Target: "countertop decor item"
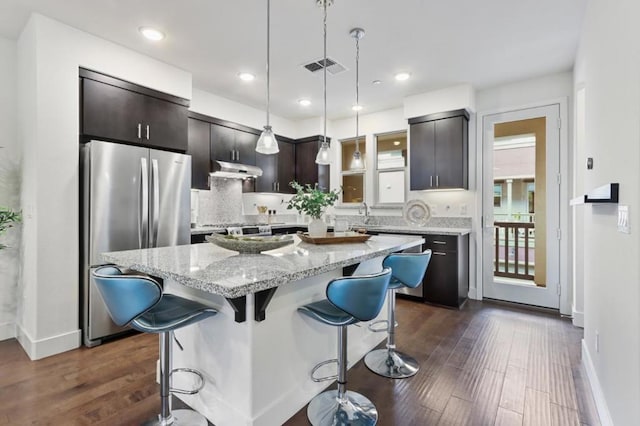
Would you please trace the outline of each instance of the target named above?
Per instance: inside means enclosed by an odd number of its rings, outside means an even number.
[[[255,237],[213,234],[204,238],[208,241],[213,244],[226,249],[238,252],[242,254],[256,254],[265,251],[277,249],[293,243],[294,241],[290,235],[266,236]]]
[[[431,216],[430,210],[427,204],[420,200],[414,199],[406,202],[403,211],[403,216],[406,222],[411,225],[421,226],[425,226]]]
[[[21,221],[21,214],[10,209],[2,207],[0,207],[0,235],[9,228],[13,226],[13,224],[17,223]],[[0,249],[6,248],[6,246],[0,243]]]
[[[296,194],[288,201],[287,209],[295,209],[301,214],[306,214],[312,218],[308,226],[309,234],[314,237],[320,237],[326,234],[327,225],[321,218],[325,208],[333,205],[337,200],[339,196],[339,191],[335,190],[324,192],[317,188],[317,184],[313,187],[307,183],[305,187],[294,181],[289,185],[296,190]]]
[[[328,244],[351,243],[355,243],[367,241],[372,236],[367,234],[352,231],[335,233],[329,232],[324,236],[318,237],[309,236],[309,233],[304,233],[300,231],[296,235],[304,242],[315,244]]]

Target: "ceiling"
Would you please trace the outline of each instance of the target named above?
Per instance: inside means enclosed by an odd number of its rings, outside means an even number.
[[[336,0],[328,11],[328,56],[347,67],[347,71],[328,78],[328,117],[333,118],[349,117],[355,98],[355,44],[348,31],[356,26],[364,28],[367,33],[360,43],[360,97],[365,113],[401,106],[403,97],[461,83],[469,83],[480,89],[504,83],[572,69],[587,0],[453,0]],[[240,102],[261,108],[265,106],[266,0],[213,0],[1,0],[0,5],[0,36],[16,39],[31,13],[35,11],[90,33],[192,72],[195,87]],[[322,57],[322,11],[313,0],[271,0],[271,111],[288,119],[302,119],[322,115],[322,73],[312,74],[300,65]],[[144,40],[138,32],[140,26],[156,27],[168,34],[165,40],[155,43]],[[242,70],[258,75],[252,83],[241,82],[236,76]],[[392,76],[399,71],[410,71],[411,79],[397,83]],[[296,103],[299,98],[310,98],[313,104],[305,108]],[[377,78],[382,84],[372,85]]]

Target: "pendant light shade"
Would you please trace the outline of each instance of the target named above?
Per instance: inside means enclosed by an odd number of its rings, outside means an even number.
[[[266,154],[275,154],[279,152],[278,142],[269,123],[270,113],[270,0],[267,0],[267,49],[266,72],[267,77],[266,92],[266,124],[259,138],[255,149],[257,153]]]
[[[315,162],[321,165],[329,165],[331,162],[331,153],[329,145],[327,141],[327,134],[326,130],[327,126],[327,72],[326,68],[327,60],[327,7],[333,3],[333,0],[317,0],[317,4],[323,7],[323,44],[324,48],[323,75],[323,94],[324,104],[323,127],[323,140],[320,148],[317,154]]]
[[[355,83],[356,93],[356,101],[355,105],[359,108],[354,108],[356,115],[356,147],[350,165],[350,170],[363,170],[365,166],[359,147],[359,112],[361,108],[359,101],[359,41],[364,37],[365,31],[361,28],[355,28],[350,31],[351,38],[352,36],[355,40],[356,46],[356,79]]]
[[[270,125],[265,125],[264,129],[259,138],[256,147],[256,152],[264,154],[275,154],[279,152],[279,149],[277,140]]]

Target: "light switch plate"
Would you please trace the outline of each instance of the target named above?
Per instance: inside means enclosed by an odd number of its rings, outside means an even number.
[[[629,211],[629,206],[619,205],[618,208],[618,219],[617,223],[618,231],[624,233],[630,234]]]

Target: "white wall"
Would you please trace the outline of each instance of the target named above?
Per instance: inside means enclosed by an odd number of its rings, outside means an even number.
[[[85,67],[184,98],[191,98],[191,74],[39,15],[33,15],[20,36],[18,43],[19,67],[19,126],[24,155],[22,200],[25,213],[22,292],[17,321],[17,337],[31,358],[35,359],[77,347],[80,343],[79,318],[78,240],[79,236],[79,162],[79,109],[78,66]]]
[[[17,98],[17,65],[16,42],[0,37],[0,102],[0,155],[0,207],[19,209],[20,159],[20,146],[17,139],[17,110],[16,106]],[[17,302],[17,279],[19,259],[19,246],[20,226],[9,229],[3,236],[1,242],[8,247],[0,251],[0,340],[15,336],[15,318]]]
[[[258,129],[262,129],[266,123],[266,112],[260,109],[255,108],[194,88],[192,92],[193,96],[191,100],[190,110],[194,112],[233,122]],[[270,114],[270,123],[275,133],[290,138],[297,138],[298,130],[296,121],[286,119]]]
[[[618,426],[636,425],[640,416],[640,265],[640,241],[638,235],[640,220],[640,192],[637,187],[640,180],[640,50],[640,28],[637,24],[637,18],[640,14],[640,3],[636,0],[621,0],[614,2],[595,0],[589,2],[580,41],[580,46],[574,72],[576,88],[586,87],[586,123],[584,155],[594,157],[594,168],[584,173],[584,185],[587,190],[612,182],[620,182],[620,204],[629,206],[631,234],[618,233],[616,229],[616,206],[585,206],[584,225],[578,232],[584,232],[584,301],[585,305],[583,358],[599,407],[603,425],[614,424]],[[599,350],[596,350],[596,335],[599,335]],[[585,167],[579,159],[575,167]]]

